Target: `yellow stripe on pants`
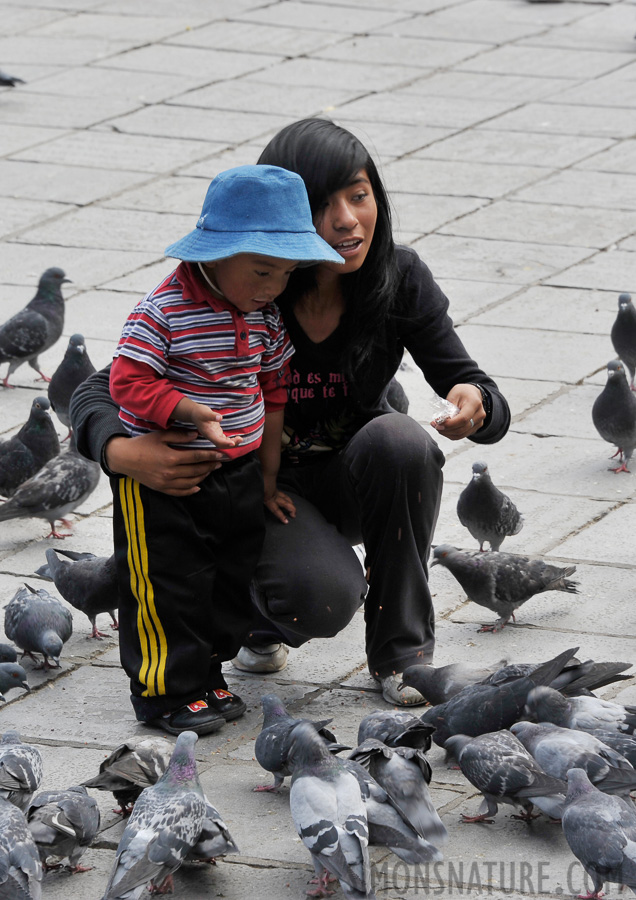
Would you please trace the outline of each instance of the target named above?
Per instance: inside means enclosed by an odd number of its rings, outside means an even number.
[[[120,479],[119,492],[128,545],[128,560],[131,590],[138,602],[137,626],[142,657],[142,663],[138,677],[139,682],[145,686],[142,696],[165,695],[165,670],[167,659],[167,645],[164,631],[155,606],[154,590],[149,571],[143,505],[140,494],[139,483],[129,477]]]

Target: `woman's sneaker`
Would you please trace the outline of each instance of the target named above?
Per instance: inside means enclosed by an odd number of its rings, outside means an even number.
[[[232,661],[233,666],[240,671],[255,673],[273,673],[281,671],[286,667],[289,649],[283,642],[265,645],[243,646],[237,655]]]
[[[205,699],[184,705],[176,710],[159,717],[146,724],[159,728],[173,735],[178,735],[185,731],[193,731],[198,735],[205,735],[219,730],[225,724],[226,720],[223,716],[209,706]]]

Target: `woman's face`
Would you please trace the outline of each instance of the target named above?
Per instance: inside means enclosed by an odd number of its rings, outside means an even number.
[[[356,271],[362,266],[371,246],[377,219],[377,207],[374,195],[366,170],[360,169],[348,185],[330,195],[325,203],[314,215],[314,224],[319,235],[324,240],[344,258],[344,265],[333,263],[321,263],[320,268],[339,274],[348,274]]]

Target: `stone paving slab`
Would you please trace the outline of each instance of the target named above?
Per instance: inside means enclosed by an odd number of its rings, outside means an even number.
[[[340,31],[334,28],[331,32],[324,30],[316,31],[308,28],[277,26],[271,26],[263,23],[220,20],[194,30],[187,31],[170,39],[171,43],[186,46],[203,47],[233,51],[242,51],[273,56],[291,58],[320,50],[342,39]]]
[[[612,348],[609,335],[616,316],[618,295],[610,291],[589,290],[536,286],[521,291],[512,298],[480,313],[471,319],[471,323],[495,326],[503,322],[518,328],[535,328],[538,321],[542,322],[551,330],[570,333],[577,332],[593,333],[604,336],[610,356]]]
[[[565,270],[546,279],[547,284],[561,285],[569,287],[589,288],[613,291],[619,293],[633,289],[634,279],[634,253],[618,250],[610,250],[610,252],[597,255],[573,265]]]
[[[617,138],[631,137],[631,131],[625,115],[620,109],[608,109],[602,106],[579,106],[575,105],[542,103],[527,103],[518,109],[508,112],[484,124],[485,129],[521,131]]]
[[[414,159],[410,158],[397,161],[386,166],[385,173],[389,191],[404,191],[493,198],[502,196],[545,177],[545,170],[537,167],[513,166],[502,167],[483,163],[467,163],[460,161],[447,162],[436,159]]]
[[[569,170],[549,177],[542,181],[516,191],[515,199],[527,200],[533,202],[547,202],[572,206],[601,207],[610,211],[612,216],[619,210],[636,210],[636,175],[588,171]]]
[[[535,46],[520,41],[512,45],[504,45],[480,54],[463,63],[460,68],[467,71],[534,76],[540,73],[542,77],[557,79],[583,78],[588,79],[599,77],[624,65],[629,61],[629,57],[618,55],[614,52],[593,50],[567,49],[563,47]]]
[[[593,169],[598,171],[619,172],[630,174],[636,174],[636,140],[632,139],[623,142],[578,163],[574,168]]]
[[[38,200],[45,199],[50,202],[81,205],[90,203],[102,197],[142,182],[148,177],[138,172],[119,170],[99,170],[100,178],[96,179],[96,169],[79,165],[71,167],[68,163],[54,164],[40,162],[14,161],[2,160],[0,164],[0,173],[4,187],[2,194],[27,200]]]

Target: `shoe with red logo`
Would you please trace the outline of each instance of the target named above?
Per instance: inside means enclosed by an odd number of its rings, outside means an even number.
[[[206,700],[199,700],[185,705],[172,712],[165,714],[147,723],[174,735],[178,735],[185,731],[192,731],[199,735],[205,735],[219,730],[225,723],[226,719],[217,711],[209,706]]]
[[[219,688],[211,691],[207,694],[207,702],[210,708],[222,716],[226,721],[230,721],[239,717],[246,711],[246,703],[239,696],[228,691],[229,690]]]

